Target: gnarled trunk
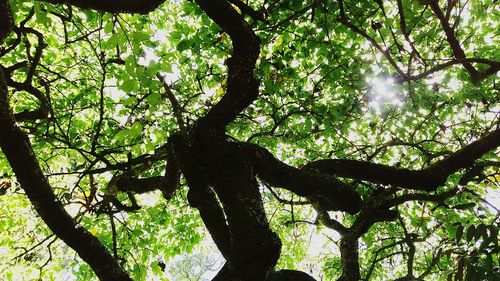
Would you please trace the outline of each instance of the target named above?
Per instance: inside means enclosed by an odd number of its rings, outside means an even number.
[[[354,235],[350,234],[346,234],[341,238],[340,245],[341,260],[342,266],[343,271],[341,276],[337,281],[356,281],[360,280],[360,273],[358,257],[358,237]]]

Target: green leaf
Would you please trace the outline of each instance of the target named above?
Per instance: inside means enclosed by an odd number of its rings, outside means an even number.
[[[456,240],[457,244],[459,244],[462,237],[464,231],[464,227],[460,224],[457,228],[456,235]]]
[[[104,28],[104,32],[108,34],[112,33],[112,32],[114,28],[114,23],[112,21],[108,21],[105,25]]]
[[[129,93],[133,91],[136,87],[136,81],[135,81],[131,79],[130,80],[126,80],[121,86],[121,89],[125,92]]]
[[[488,234],[486,226],[483,224],[479,224],[481,225],[478,225],[475,231],[474,239],[477,241],[483,235],[484,239],[488,238]]]
[[[113,138],[113,140],[118,141],[122,141],[128,139],[130,135],[131,135],[129,130],[127,129],[122,129],[124,130],[120,130],[118,133],[117,132]]]
[[[470,225],[467,231],[466,237],[466,241],[469,242],[474,238],[476,228],[475,225]]]
[[[140,31],[138,31],[133,33],[133,37],[134,41],[138,42],[142,42],[146,41],[150,38],[150,34],[146,32]]]
[[[190,48],[191,42],[189,40],[185,39],[181,40],[177,45],[177,47],[176,47],[178,52],[182,52]]]

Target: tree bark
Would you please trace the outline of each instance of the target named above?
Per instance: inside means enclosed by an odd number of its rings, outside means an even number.
[[[0,43],[1,45],[4,41],[4,40],[9,34],[12,30],[12,24],[13,24],[11,12],[9,5],[8,0],[0,0]]]
[[[361,276],[360,275],[360,271],[358,257],[359,259],[358,250],[358,236],[348,233],[341,237],[340,247],[342,270],[342,274],[338,281],[359,281]]]
[[[229,147],[222,145],[210,159],[211,166],[207,168],[209,172],[211,182],[222,204],[226,216],[231,238],[231,248],[229,266],[234,276],[239,280],[244,281],[265,280],[272,273],[280,255],[281,242],[278,236],[270,229],[264,209],[259,188],[250,168],[240,155]]]

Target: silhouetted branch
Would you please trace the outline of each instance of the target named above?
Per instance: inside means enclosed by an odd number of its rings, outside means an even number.
[[[13,28],[13,22],[8,0],[0,0],[0,44],[2,44],[7,36],[9,35]]]
[[[500,144],[500,129],[496,129],[477,140],[459,150],[442,160],[435,163],[428,168],[421,170],[413,170],[402,168],[398,168],[385,165],[362,161],[343,159],[328,159],[315,161],[308,164],[303,168],[307,170],[315,170],[321,173],[342,177],[368,181],[370,182],[412,189],[427,191],[432,191],[443,185],[449,176],[460,169],[473,167],[475,161],[487,153],[497,148]]]
[[[103,12],[116,13],[135,13],[146,14],[154,10],[166,1],[164,0],[122,0],[118,1],[112,0],[41,0],[54,4],[65,4],[74,6],[85,9],[90,9],[99,11]]]
[[[275,158],[269,151],[262,147],[253,144],[233,143],[229,144],[237,146],[243,151],[248,159],[253,162],[253,166],[258,177],[269,185],[286,189],[300,196],[307,197],[309,200],[318,204],[325,210],[339,210],[351,213],[356,213],[361,209],[362,201],[358,193],[354,191],[352,187],[336,179],[335,177],[309,170],[302,170],[288,165]]]

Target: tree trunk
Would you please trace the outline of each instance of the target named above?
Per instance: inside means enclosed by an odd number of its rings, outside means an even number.
[[[351,234],[345,234],[341,239],[340,244],[341,260],[343,271],[341,276],[338,281],[360,281],[360,274],[358,256],[358,237]]]

